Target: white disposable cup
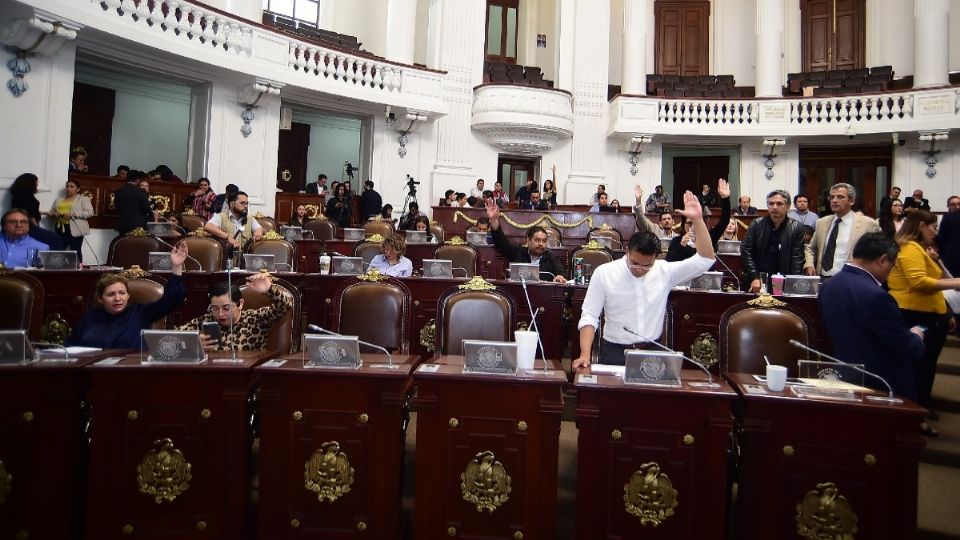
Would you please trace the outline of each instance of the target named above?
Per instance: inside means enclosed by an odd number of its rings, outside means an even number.
[[[534,366],[538,340],[538,333],[533,331],[515,331],[515,340],[518,345],[518,369],[532,369]]]
[[[767,365],[766,370],[767,386],[770,391],[782,391],[785,386],[787,375],[787,368],[779,365]]]

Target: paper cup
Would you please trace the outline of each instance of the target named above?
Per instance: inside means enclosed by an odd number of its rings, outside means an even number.
[[[778,392],[783,390],[785,386],[787,375],[787,368],[779,365],[767,365],[766,368],[767,386],[769,390]]]
[[[534,366],[538,340],[538,333],[533,331],[515,331],[515,341],[518,345],[518,369],[532,369]]]

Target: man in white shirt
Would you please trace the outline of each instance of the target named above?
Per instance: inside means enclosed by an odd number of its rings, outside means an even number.
[[[879,226],[875,220],[852,211],[856,196],[856,190],[851,184],[839,183],[831,187],[829,193],[829,200],[833,214],[819,218],[816,223],[815,232],[810,242],[805,248],[804,273],[809,276],[817,276],[832,277],[842,269],[844,264],[852,259],[852,248],[865,233],[880,232]]]
[[[661,336],[667,299],[672,287],[695,277],[710,269],[715,262],[715,253],[697,196],[688,191],[684,194],[683,216],[692,221],[696,237],[696,255],[683,261],[667,262],[657,259],[660,249],[660,242],[656,235],[648,231],[636,232],[629,241],[627,253],[623,258],[597,267],[594,272],[582,306],[582,313],[579,325],[580,356],[573,361],[573,369],[589,366],[593,341],[603,313],[605,320],[599,363],[624,365],[624,351],[631,348],[645,348],[649,345],[642,339],[656,340]],[[639,333],[642,338],[627,331],[625,327]]]

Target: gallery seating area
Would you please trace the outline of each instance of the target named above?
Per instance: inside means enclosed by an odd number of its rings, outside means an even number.
[[[553,82],[544,80],[541,68],[536,66],[527,66],[505,63],[484,61],[484,83],[507,83],[553,88]]]
[[[809,89],[805,94],[805,89],[812,88],[813,96],[842,96],[866,93],[884,92],[889,89],[893,81],[893,70],[891,65],[867,68],[805,72],[788,74],[787,85],[784,91],[784,96],[796,96],[809,95]]]

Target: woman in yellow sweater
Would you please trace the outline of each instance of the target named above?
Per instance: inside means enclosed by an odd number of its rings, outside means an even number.
[[[887,282],[890,293],[896,301],[908,325],[913,326],[918,325],[926,328],[924,334],[925,354],[914,370],[919,405],[929,408],[937,361],[945,342],[947,333],[952,322],[942,290],[960,289],[960,278],[943,278],[943,271],[927,250],[932,245],[937,232],[937,216],[927,211],[919,210],[908,215],[895,237],[901,249]],[[936,436],[937,432],[923,424],[921,428],[927,436]]]

